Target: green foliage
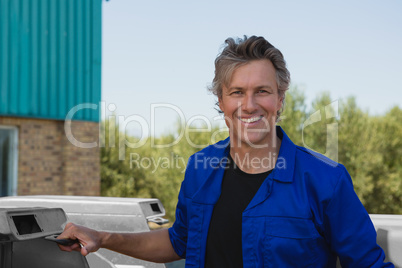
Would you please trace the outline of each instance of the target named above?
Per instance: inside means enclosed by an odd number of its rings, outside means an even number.
[[[363,193],[362,192],[365,202],[366,208],[374,213],[381,213],[385,214],[389,213],[402,214],[402,150],[402,127],[401,123],[402,117],[402,110],[398,107],[393,107],[384,117],[375,117],[370,120],[370,125],[374,134],[371,141],[369,154],[373,154],[370,164],[365,171],[370,180],[371,190]]]
[[[302,131],[303,123],[307,118],[306,106],[305,101],[305,97],[302,91],[301,91],[296,87],[292,87],[286,95],[285,102],[285,109],[281,115],[280,122],[277,124],[283,127],[287,134],[292,140],[295,144],[301,145],[303,144],[302,139]]]
[[[332,100],[328,93],[323,93],[314,100],[308,111],[304,93],[295,86],[287,93],[285,110],[282,114],[280,124],[291,139],[297,144],[322,153],[346,166],[353,180],[356,192],[365,206],[369,213],[402,214],[402,136],[402,110],[398,107],[393,108],[383,116],[372,116],[358,107],[353,97],[342,101]],[[119,131],[119,126],[113,121],[102,121],[102,139],[104,143],[101,149],[101,192],[103,196],[146,197],[159,198],[165,206],[167,217],[173,222],[178,193],[183,179],[188,157],[204,147],[228,136],[227,128],[210,127],[206,125],[184,127],[178,124],[175,133],[164,134],[159,137],[148,137],[140,147],[140,140]],[[124,140],[129,141],[132,146],[125,146]]]

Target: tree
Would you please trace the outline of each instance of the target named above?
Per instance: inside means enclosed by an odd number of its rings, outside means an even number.
[[[285,102],[285,108],[281,115],[279,125],[286,131],[287,135],[291,138],[294,143],[299,145],[303,145],[302,138],[302,133],[303,123],[307,118],[306,106],[305,101],[305,97],[304,93],[295,86],[293,86],[286,95]]]
[[[402,214],[402,208],[400,205],[402,202],[402,156],[402,127],[401,123],[402,117],[402,110],[398,107],[394,107],[384,116],[375,117],[371,119],[371,130],[376,134],[372,136],[369,154],[373,154],[376,158],[366,170],[367,175],[370,179],[372,186],[371,191],[364,193],[365,206],[371,213],[394,214]]]

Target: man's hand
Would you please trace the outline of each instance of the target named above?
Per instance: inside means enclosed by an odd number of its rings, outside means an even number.
[[[102,238],[102,233],[88,228],[71,223],[68,223],[65,227],[64,232],[57,237],[59,239],[65,239],[78,240],[79,242],[72,245],[68,246],[59,245],[60,249],[68,252],[75,251],[79,251],[84,256],[88,255],[90,252],[94,252],[98,250],[101,246]]]
[[[59,245],[60,249],[66,251],[79,251],[84,256],[96,251],[101,247],[133,257],[148,261],[164,263],[181,259],[175,252],[169,239],[168,229],[163,229],[149,232],[135,233],[115,233],[98,231],[71,223],[68,223],[65,228],[62,234],[58,235],[57,239],[66,239],[77,240],[80,241],[70,246]]]

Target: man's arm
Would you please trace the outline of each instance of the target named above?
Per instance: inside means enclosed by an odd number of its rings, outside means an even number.
[[[79,240],[82,247],[77,243],[71,246],[66,246],[58,245],[62,250],[69,251],[79,251],[85,256],[91,252],[95,252],[100,248],[104,248],[124,254],[129,256],[148,261],[163,263],[178,260],[181,258],[175,253],[170,240],[168,230],[164,229],[155,231],[139,233],[120,233],[100,232],[81,226],[70,223],[68,223],[65,228],[64,232],[57,238],[62,239],[66,239]]]
[[[353,188],[353,184],[349,174],[343,166],[342,171],[340,175],[331,200],[325,210],[324,223],[324,232],[325,236],[331,245],[331,249],[337,253],[342,267],[394,267],[393,263],[384,263],[385,253],[376,242],[376,231],[367,212],[357,196]]]

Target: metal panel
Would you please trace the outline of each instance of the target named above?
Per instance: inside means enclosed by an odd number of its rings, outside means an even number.
[[[65,212],[60,208],[0,208],[0,233],[2,240],[0,243],[0,264],[2,268],[24,267],[37,268],[52,268],[56,267],[61,268],[68,268],[72,267],[83,268],[89,268],[87,259],[78,252],[66,252],[60,250],[54,240],[48,241],[49,237],[58,236],[63,230],[62,226],[66,223],[67,218]],[[105,267],[114,267],[110,265],[94,266],[90,268]]]
[[[16,197],[4,197],[0,198],[0,207],[30,207],[28,206],[53,208],[58,207],[63,209],[67,215],[69,221],[101,231],[120,232],[145,232],[150,230],[146,222],[165,215],[165,210],[162,204],[158,199],[144,198],[128,198],[106,197],[84,196],[18,196]],[[91,268],[100,267],[91,262],[108,260],[117,267],[131,267],[164,268],[166,265],[148,262],[133,258],[105,249],[100,249],[96,254],[101,260],[88,259]],[[157,207],[152,207],[157,203]]]
[[[64,120],[68,112],[77,105],[85,103],[92,103],[98,105],[101,97],[101,0],[0,0],[0,115],[42,118]],[[73,120],[99,121],[99,113],[100,107],[96,110],[87,108],[80,110],[74,115]]]

